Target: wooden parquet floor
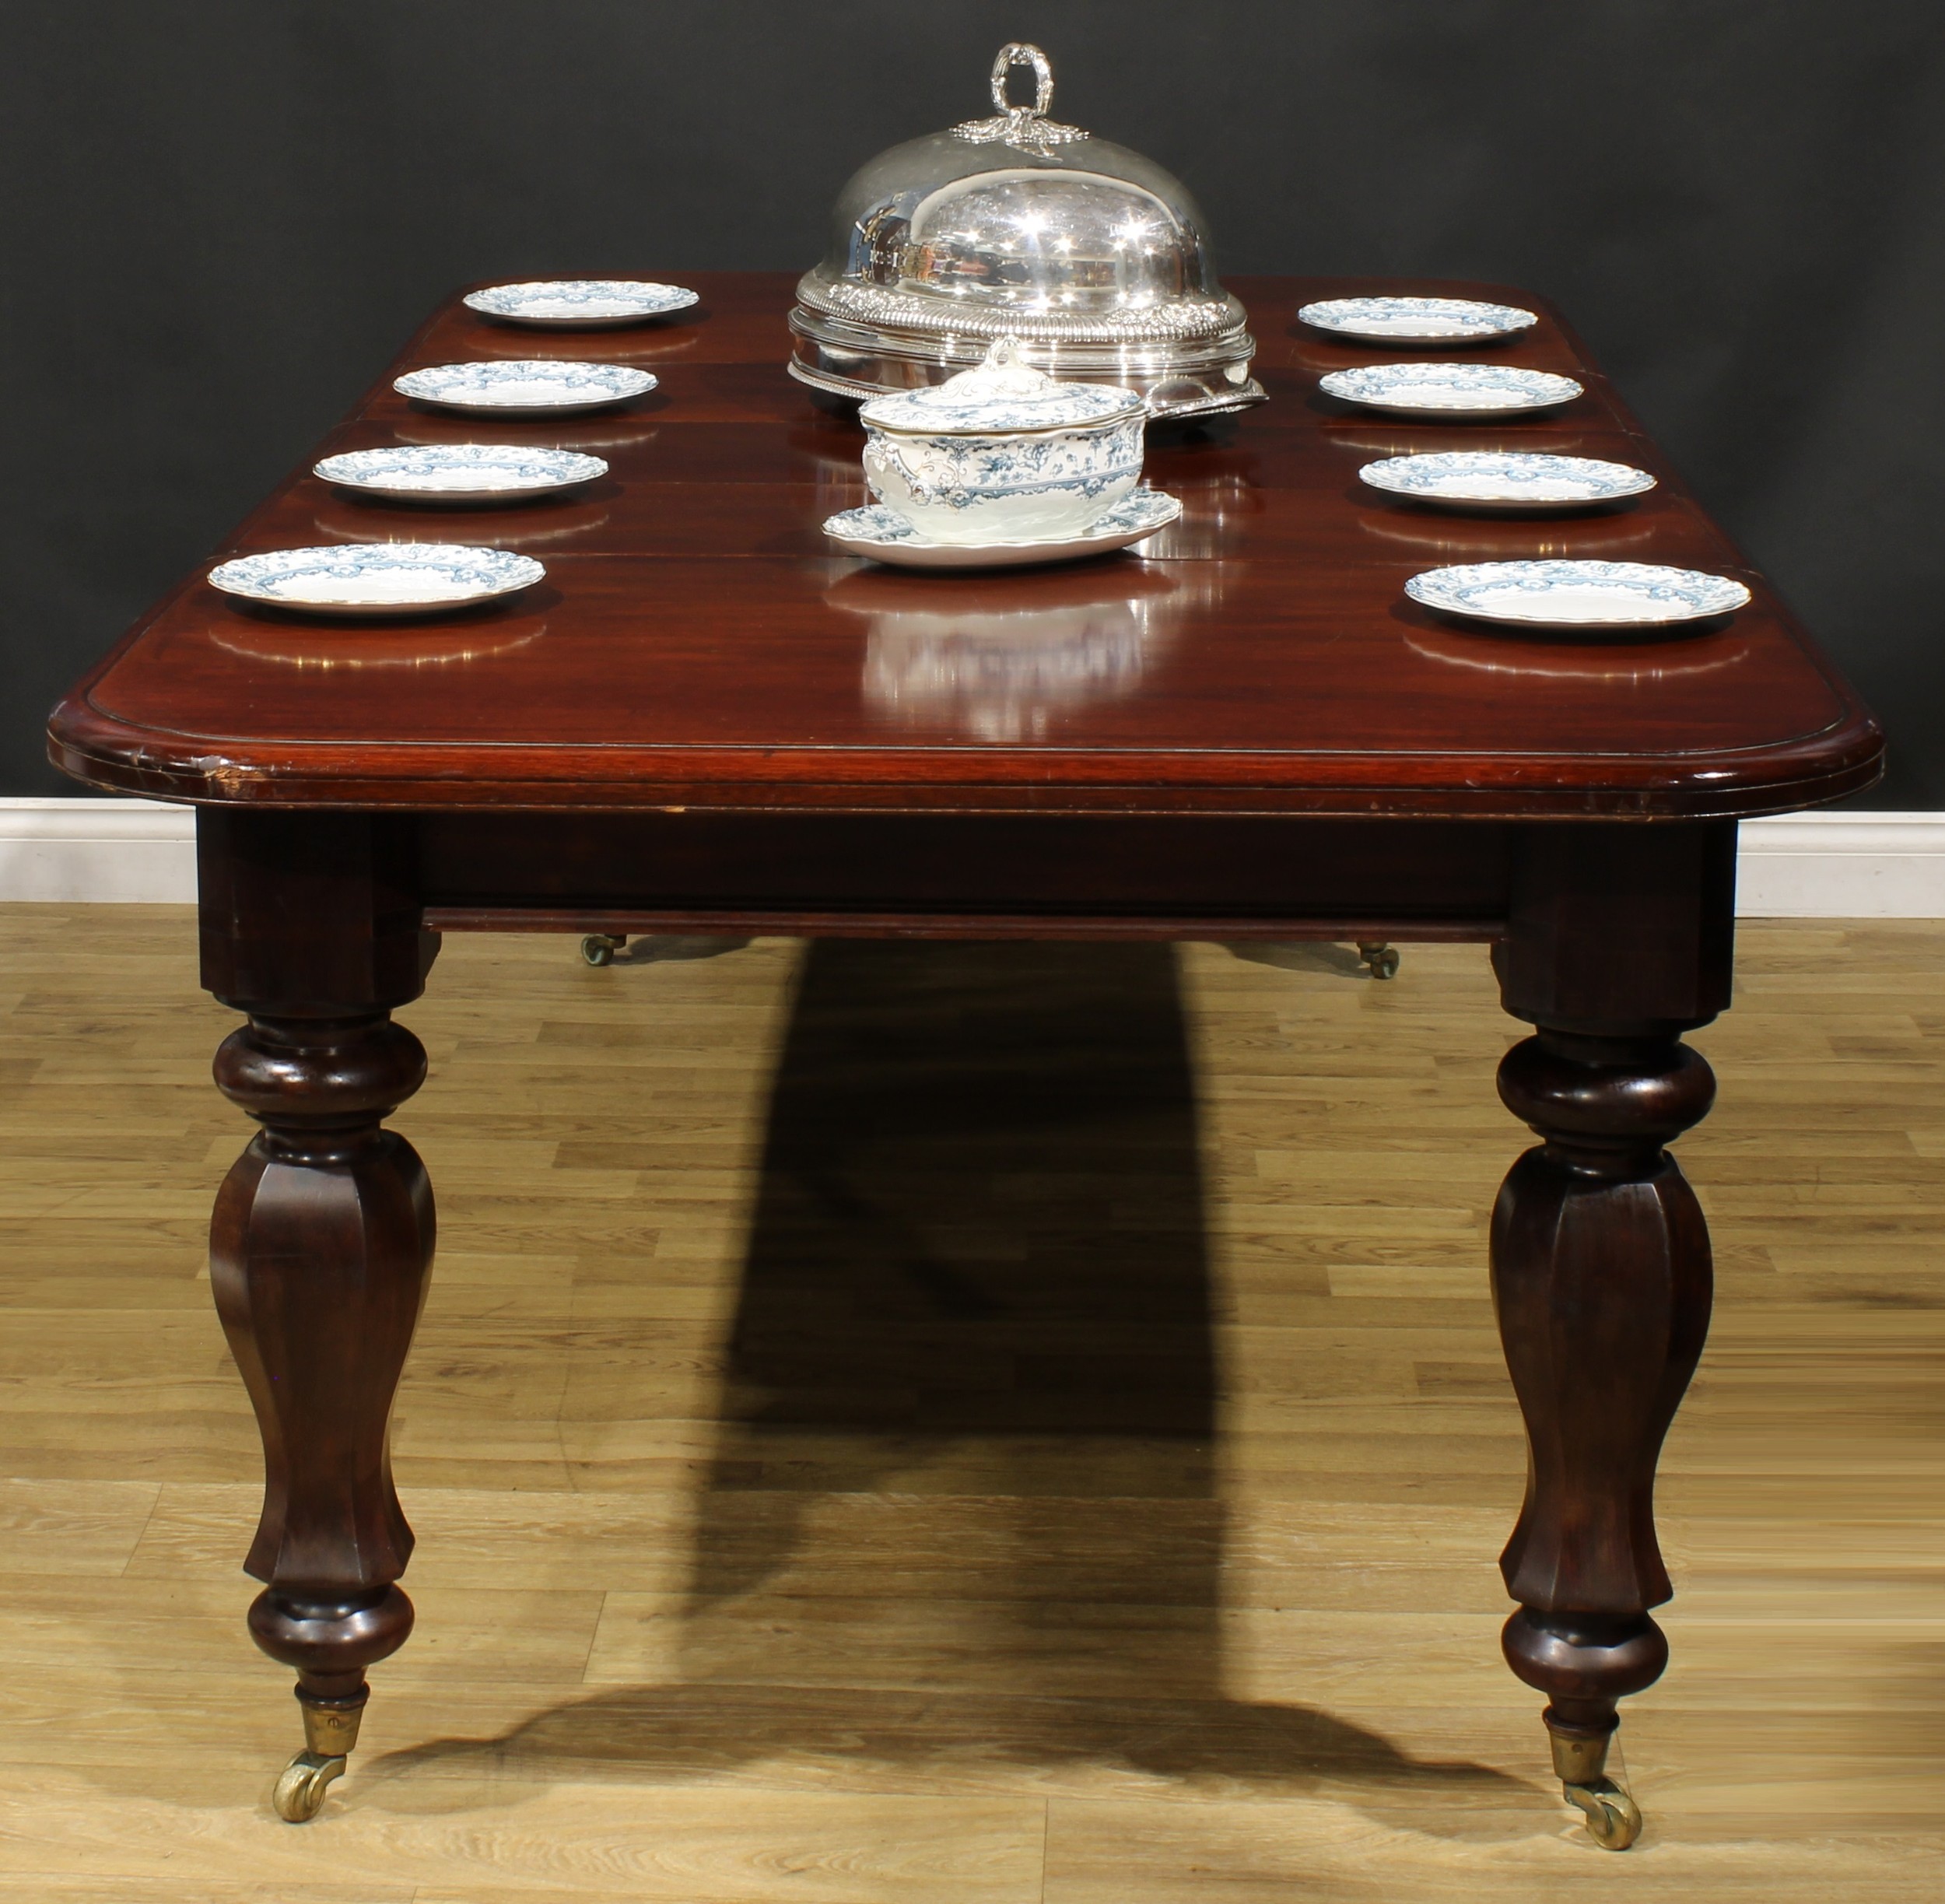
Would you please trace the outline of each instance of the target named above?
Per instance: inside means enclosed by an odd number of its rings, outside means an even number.
[[[229,1016],[198,993],[187,910],[0,908],[0,1897],[61,1904],[1402,1904],[1936,1902],[1945,1893],[1945,925],[1758,924],[1744,931],[1738,1008],[1698,1038],[1722,1079],[1719,1109],[1680,1149],[1715,1227],[1720,1292],[1712,1343],[1663,1462],[1663,1522],[1677,1586],[1669,1676],[1626,1709],[1624,1768],[1649,1819],[1642,1845],[1619,1857],[1589,1846],[1548,1780],[1536,1701],[1502,1668],[1496,1556],[1521,1488],[1522,1444],[1488,1310],[1484,1226],[1498,1176],[1524,1139],[1493,1096],[1491,1068],[1508,1039],[1480,948],[1409,947],[1395,984],[1369,982],[1344,950],[679,944],[597,973],[559,938],[451,939],[411,1022],[433,1054],[432,1081],[396,1120],[429,1161],[443,1241],[396,1425],[419,1630],[378,1675],[361,1751],[314,1825],[281,1825],[266,1800],[298,1727],[283,1675],[249,1646],[239,1564],[256,1507],[255,1432],[209,1306],[202,1243],[212,1192],[247,1133],[207,1075]]]

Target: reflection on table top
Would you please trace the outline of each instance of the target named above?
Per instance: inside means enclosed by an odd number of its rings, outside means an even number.
[[[415,364],[506,352],[508,334],[450,303],[419,335],[318,454],[394,443],[496,440],[591,450],[612,472],[578,498],[510,510],[451,510],[358,501],[300,473],[244,524],[223,552],[359,539],[479,541],[539,556],[548,582],[506,609],[383,630],[309,623],[238,608],[192,577],[57,713],[58,756],[99,784],[187,798],[386,804],[902,804],[928,808],[1645,815],[1775,810],[1834,797],[1871,779],[1880,743],[1867,714],[1688,493],[1554,314],[1493,359],[1572,371],[1588,394],[1556,416],[1455,427],[1345,414],[1313,398],[1319,373],[1384,353],[1298,333],[1295,304],[1334,291],[1436,287],[1321,280],[1242,280],[1272,401],[1202,431],[1157,436],[1147,479],[1183,498],[1183,518],[1132,553],[1071,567],[981,575],[900,575],[832,558],[818,524],[865,499],[855,421],[818,409],[785,374],[787,275],[702,275],[703,305],[656,331],[568,333],[545,347],[615,361],[653,352],[661,388],[631,407],[553,421],[440,416],[397,397],[391,378]],[[1628,646],[1512,640],[1439,622],[1401,596],[1409,575],[1439,563],[1547,554],[1666,562],[1741,573],[1757,598],[1726,629]],[[1362,462],[1428,447],[1540,447],[1640,463],[1661,486],[1631,507],[1582,517],[1473,518],[1383,500],[1357,480]]]

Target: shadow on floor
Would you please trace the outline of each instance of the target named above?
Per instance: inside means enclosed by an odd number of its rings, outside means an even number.
[[[809,948],[774,1091],[710,1478],[698,1503],[689,1590],[652,1638],[661,1683],[620,1688],[556,1707],[496,1741],[440,1741],[361,1767],[359,1788],[404,1807],[440,1806],[448,1780],[411,1780],[416,1769],[466,1769],[517,1783],[557,1776],[708,1778],[757,1761],[822,1782],[987,1788],[1046,1769],[1264,1794],[1349,1784],[1351,1801],[1424,1830],[1444,1831],[1427,1792],[1472,1787],[1475,1805],[1450,1808],[1451,1836],[1487,1829],[1477,1800],[1522,1788],[1480,1765],[1414,1762],[1378,1735],[1316,1710],[1237,1702],[1225,1692],[1221,1622],[1225,1527],[1217,1471],[1218,1370],[1193,1078],[1172,953],[1166,946],[922,945],[824,942]]]
[[[1367,981],[1371,976],[1357,952],[1350,945],[1321,941],[1260,941],[1232,942],[1225,947],[1232,956],[1242,961],[1296,971],[1326,973]]]
[[[747,937],[706,934],[651,934],[631,938],[615,952],[612,962],[614,965],[646,965],[669,962],[685,963],[710,959],[745,948],[752,941]]]

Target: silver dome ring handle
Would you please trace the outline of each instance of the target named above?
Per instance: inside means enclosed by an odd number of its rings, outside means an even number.
[[[1008,43],[997,55],[991,73],[991,92],[994,104],[999,112],[1008,115],[1030,114],[1034,117],[1043,117],[1050,112],[1054,86],[1050,62],[1040,48],[1029,43]],[[1017,67],[1031,67],[1035,75],[1036,89],[1034,103],[1031,107],[1014,106],[1008,97],[1008,83],[1011,71]]]
[[[1015,42],[1002,46],[994,63],[990,87],[998,117],[963,123],[952,128],[957,135],[976,144],[1004,141],[1020,150],[1045,156],[1049,148],[1086,139],[1088,135],[1081,128],[1055,122],[1046,117],[1053,97],[1053,82],[1050,63],[1041,49],[1029,43]],[[1031,67],[1036,79],[1036,99],[1032,105],[1011,103],[1008,94],[1008,81],[1014,67]]]

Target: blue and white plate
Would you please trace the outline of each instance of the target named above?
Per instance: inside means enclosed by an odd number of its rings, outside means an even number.
[[[609,465],[601,458],[547,448],[471,444],[440,446],[386,447],[347,453],[325,458],[314,466],[313,474],[342,490],[362,497],[445,505],[506,504],[543,496],[559,496],[579,490],[606,473]]]
[[[682,287],[650,282],[622,280],[530,281],[494,286],[468,294],[463,303],[477,313],[509,323],[556,328],[605,328],[630,324],[669,315],[698,303],[698,293]]]
[[[1329,373],[1319,380],[1325,394],[1362,407],[1398,414],[1490,419],[1559,407],[1582,394],[1583,387],[1577,380],[1555,373],[1509,366],[1441,363],[1406,363],[1369,366]]]
[[[1517,334],[1537,324],[1537,314],[1522,308],[1477,301],[1432,296],[1365,296],[1327,300],[1305,305],[1296,314],[1302,322],[1344,338],[1404,345],[1483,342]]]
[[[1503,625],[1610,630],[1656,627],[1709,619],[1741,608],[1751,599],[1750,591],[1738,580],[1707,573],[1643,563],[1544,559],[1440,567],[1413,577],[1406,584],[1407,595],[1426,606],[1466,618]]]
[[[1656,486],[1654,476],[1632,466],[1601,460],[1544,454],[1497,451],[1457,451],[1397,457],[1370,463],[1359,471],[1361,479],[1371,488],[1418,502],[1470,512],[1555,513],[1611,503],[1645,493]]]
[[[511,359],[429,366],[395,378],[393,388],[408,398],[450,410],[510,416],[550,416],[587,412],[627,401],[654,389],[658,380],[653,374],[625,366],[552,359]]]
[[[1111,552],[1145,538],[1174,521],[1183,510],[1179,500],[1164,493],[1141,486],[1078,535],[1053,540],[969,544],[941,543],[922,536],[908,519],[877,503],[836,514],[824,521],[823,532],[845,552],[895,566],[918,568],[972,569],[1047,564]]]
[[[541,580],[545,570],[538,561],[499,549],[458,545],[405,542],[293,549],[258,554],[224,563],[210,571],[209,583],[221,591],[256,603],[335,616],[366,617],[422,614],[458,609],[508,596]]]

